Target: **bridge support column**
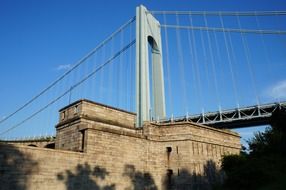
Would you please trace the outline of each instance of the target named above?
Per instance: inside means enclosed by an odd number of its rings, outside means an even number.
[[[150,121],[152,111],[155,119],[161,119],[166,117],[165,109],[165,102],[164,83],[163,76],[162,53],[161,37],[160,28],[160,24],[148,11],[143,5],[136,8],[136,104],[137,114],[136,127],[141,127],[144,121]],[[149,75],[149,66],[148,43],[152,49],[152,94],[154,102],[153,110],[151,110],[150,86]]]

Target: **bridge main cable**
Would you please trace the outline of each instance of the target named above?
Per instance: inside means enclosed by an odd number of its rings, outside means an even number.
[[[247,11],[241,12],[223,11],[151,11],[149,12],[155,15],[159,15],[163,14],[170,15],[198,15],[215,16],[255,16],[284,16],[286,15],[286,11]]]
[[[126,51],[135,44],[136,40],[134,40],[131,42],[116,53],[105,62],[104,63],[100,65],[90,73],[83,78],[78,82],[72,86],[73,87],[69,89],[56,98],[51,101],[47,104],[32,114],[20,122],[10,127],[4,131],[0,133],[0,136],[16,128],[34,117],[62,98],[69,93],[70,93],[70,91],[77,87],[87,80],[95,74],[101,70],[107,65],[109,64],[115,59],[119,56]]]
[[[161,27],[164,28],[184,29],[193,30],[201,30],[217,32],[229,32],[246,33],[263,34],[269,34],[282,35],[286,35],[286,31],[282,30],[263,30],[245,29],[227,28],[208,27],[203,27],[189,26],[171,25],[166,25],[162,24]]]
[[[103,41],[91,51],[81,59],[71,68],[56,80],[38,94],[31,99],[27,102],[21,106],[15,111],[10,114],[1,120],[0,119],[0,124],[4,122],[29,105],[37,99],[44,94],[49,90],[63,79],[68,75],[74,70],[82,64],[90,57],[94,54],[105,45],[110,41],[112,40],[114,36],[115,36],[123,30],[128,26],[135,21],[135,19],[137,18],[133,17],[120,27],[107,38]]]

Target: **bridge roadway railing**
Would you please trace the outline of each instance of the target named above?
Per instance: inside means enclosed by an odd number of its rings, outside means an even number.
[[[0,139],[0,143],[17,144],[21,145],[25,145],[35,147],[50,148],[54,148],[55,144],[55,136],[36,136],[34,137],[19,138],[11,139],[5,139],[7,140]]]
[[[217,128],[228,128],[228,129],[248,127],[270,124],[270,118],[273,112],[277,110],[286,110],[286,102],[282,102],[278,103],[274,103],[259,105],[233,109],[224,110],[199,114],[187,116],[160,120],[155,122],[162,123],[177,122],[188,121],[200,124],[211,126]]]

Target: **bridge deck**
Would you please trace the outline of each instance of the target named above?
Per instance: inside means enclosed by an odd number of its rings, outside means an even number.
[[[286,110],[286,102],[279,103],[275,103],[267,104],[256,106],[245,107],[241,108],[225,110],[213,112],[209,112],[205,113],[182,117],[176,118],[167,119],[158,121],[159,123],[172,122],[190,121],[195,123],[202,124],[215,127],[216,128],[228,128],[228,129],[248,127],[254,126],[265,125],[270,124],[270,118],[273,112],[277,110]]]

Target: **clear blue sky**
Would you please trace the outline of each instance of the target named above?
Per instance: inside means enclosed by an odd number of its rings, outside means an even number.
[[[98,44],[121,25],[135,15],[135,7],[141,4],[145,5],[150,10],[162,10],[225,11],[254,11],[277,10],[286,10],[286,0],[277,0],[273,1],[267,0],[235,0],[186,0],[182,1],[174,0],[161,0],[147,1],[127,0],[123,1],[111,0],[100,1],[84,0],[45,0],[40,1],[36,0],[0,0],[0,7],[0,101],[1,105],[0,114],[0,119],[6,116],[32,97],[63,73],[63,69],[59,69],[60,66],[73,64]],[[273,83],[283,83],[279,86],[285,90],[285,85],[286,78],[281,77],[285,72],[281,66],[279,77],[272,79]],[[278,93],[286,92],[280,90]],[[265,86],[262,88],[267,88],[270,86]]]

